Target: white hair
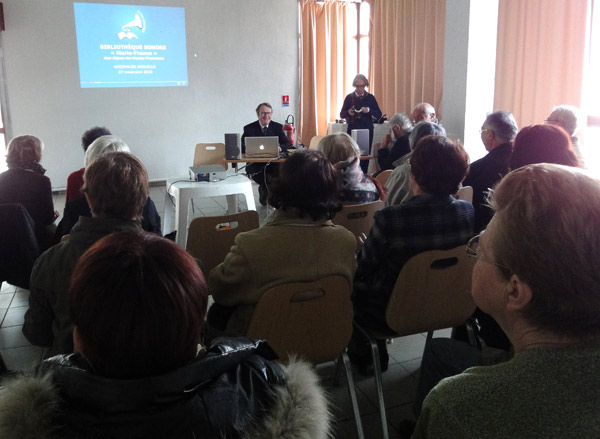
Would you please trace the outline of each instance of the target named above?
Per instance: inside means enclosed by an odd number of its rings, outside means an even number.
[[[84,167],[87,169],[96,159],[105,154],[111,152],[130,152],[128,145],[118,137],[113,135],[106,135],[98,138],[90,145],[85,154],[84,163]]]

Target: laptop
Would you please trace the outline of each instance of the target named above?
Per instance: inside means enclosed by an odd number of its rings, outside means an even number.
[[[266,136],[264,137],[245,137],[245,155],[249,158],[279,158],[279,145],[277,136]]]

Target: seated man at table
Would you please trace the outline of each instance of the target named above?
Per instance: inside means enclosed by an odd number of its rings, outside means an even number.
[[[142,209],[147,198],[149,189],[148,175],[141,161],[130,153],[120,152],[113,152],[104,155],[94,161],[85,171],[83,191],[91,207],[92,217],[81,217],[72,229],[68,239],[52,247],[40,256],[33,267],[30,286],[29,308],[26,314],[22,332],[33,345],[49,347],[48,356],[73,352],[72,323],[69,316],[68,301],[68,289],[74,267],[78,259],[90,246],[103,237],[117,231],[126,231],[141,232],[141,221]]]
[[[470,245],[471,255],[477,258],[472,277],[472,293],[476,305],[496,319],[514,346],[515,355],[511,360],[497,365],[472,367],[461,374],[443,380],[427,395],[413,438],[600,438],[600,411],[598,404],[600,384],[600,279],[596,262],[600,257],[600,181],[576,168],[543,163],[523,167],[509,173],[496,187],[491,202],[496,214],[479,238],[477,247]],[[440,342],[459,343],[451,339],[434,339]]]
[[[269,103],[265,102],[258,105],[256,109],[258,120],[243,127],[243,133],[241,143],[242,153],[245,153],[245,137],[252,137],[275,136],[279,139],[280,150],[286,150],[292,147],[287,137],[283,131],[282,125],[271,120],[272,114],[272,107]],[[279,165],[275,163],[264,164],[256,163],[251,163],[246,166],[247,175],[259,184],[259,196],[261,205],[266,205],[268,194],[268,185],[272,179],[276,178],[279,170]]]

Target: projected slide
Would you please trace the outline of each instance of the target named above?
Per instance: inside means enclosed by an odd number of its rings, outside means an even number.
[[[80,82],[82,88],[109,87],[139,87],[188,86],[184,8],[86,3],[74,3],[74,11],[79,62]]]

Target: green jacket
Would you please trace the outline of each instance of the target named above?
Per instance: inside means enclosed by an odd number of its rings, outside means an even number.
[[[70,233],[69,239],[50,248],[37,259],[32,271],[30,285],[29,308],[25,315],[25,319],[22,332],[32,344],[52,348],[48,351],[48,356],[73,353],[72,331],[73,327],[69,314],[68,290],[72,273],[79,258],[90,246],[103,237],[115,232],[124,231],[141,232],[140,222],[130,220],[81,217]]]
[[[519,353],[510,361],[492,366],[473,367],[458,375],[443,380],[427,395],[413,438],[493,438],[497,439],[532,438],[600,438],[600,338],[564,347],[547,347],[530,349]]]

